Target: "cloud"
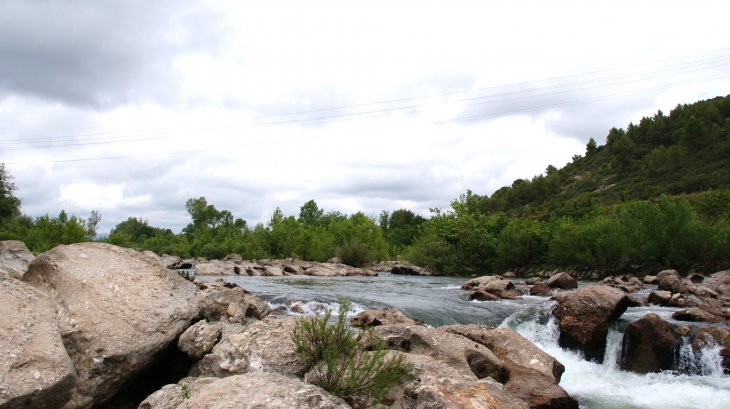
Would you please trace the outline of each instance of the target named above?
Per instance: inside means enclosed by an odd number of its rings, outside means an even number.
[[[107,108],[147,99],[163,102],[175,95],[178,79],[172,69],[172,60],[179,52],[215,52],[225,37],[225,31],[221,24],[221,16],[214,11],[201,9],[199,4],[168,1],[143,2],[135,1],[117,1],[91,2],[70,1],[7,1],[0,3],[0,54],[4,57],[0,68],[0,88],[8,93],[36,96],[66,104],[97,108]]]

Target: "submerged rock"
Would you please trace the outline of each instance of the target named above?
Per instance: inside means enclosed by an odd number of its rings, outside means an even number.
[[[560,329],[559,343],[561,347],[576,350],[583,352],[587,360],[594,360],[601,363],[604,355],[609,324],[617,320],[629,306],[630,301],[628,296],[625,292],[611,287],[598,285],[590,285],[562,294],[553,313],[557,319]]]
[[[158,354],[175,340],[189,325],[198,312],[195,296],[196,286],[165,267],[136,251],[102,243],[81,243],[65,246],[58,246],[35,259],[23,279],[50,296],[57,309],[58,327],[76,372],[76,390],[72,400],[77,408],[87,408],[109,399],[130,379],[145,369]]]
[[[61,407],[71,399],[75,383],[75,375],[73,365],[65,349],[58,331],[54,309],[45,295],[27,283],[0,275],[0,354],[0,407],[5,409],[38,408],[56,409]]]

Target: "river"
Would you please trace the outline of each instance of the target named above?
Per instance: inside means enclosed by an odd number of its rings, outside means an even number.
[[[318,277],[298,276],[276,277],[224,277],[228,281],[235,282],[255,294],[266,298],[273,308],[286,303],[291,315],[311,314],[326,309],[338,310],[338,296],[353,301],[351,315],[370,308],[395,307],[433,327],[452,324],[474,324],[510,327],[559,360],[566,367],[560,385],[579,402],[581,409],[637,408],[678,409],[690,408],[705,409],[730,409],[730,376],[723,374],[719,348],[708,347],[695,356],[689,348],[682,350],[682,357],[691,375],[664,373],[642,375],[618,370],[622,332],[628,324],[649,312],[654,312],[672,323],[671,314],[678,309],[659,307],[630,307],[609,332],[604,364],[585,361],[577,354],[560,348],[557,343],[558,327],[549,312],[553,303],[546,297],[525,296],[522,300],[510,300],[479,302],[467,300],[467,292],[459,289],[465,278],[442,277],[398,276],[381,272],[379,277]],[[199,277],[207,282],[218,277]],[[646,295],[651,287],[638,293]]]

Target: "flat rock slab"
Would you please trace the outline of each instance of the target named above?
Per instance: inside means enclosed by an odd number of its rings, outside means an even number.
[[[60,408],[71,399],[75,383],[75,377],[73,365],[64,347],[57,328],[55,312],[46,296],[29,284],[10,278],[0,276],[0,355],[0,408],[6,409],[35,408]]]
[[[220,379],[208,378],[201,378],[197,380],[185,379],[174,386],[163,389],[148,397],[138,408],[143,409],[222,409],[227,408],[254,409],[351,409],[351,407],[341,399],[333,396],[319,387],[304,383],[300,380],[273,373],[249,373]],[[185,400],[181,397],[183,393],[183,384],[188,391]]]
[[[190,321],[197,315],[196,286],[154,260],[136,251],[102,243],[80,243],[66,246],[58,246],[35,259],[23,279],[50,296],[56,307],[60,333],[76,372],[76,390],[73,400],[78,408],[87,408],[113,397],[126,381],[150,365],[158,353],[168,346],[190,325]]]

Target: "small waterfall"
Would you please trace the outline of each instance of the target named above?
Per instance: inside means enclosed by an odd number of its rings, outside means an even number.
[[[603,365],[607,366],[613,369],[621,369],[622,347],[623,333],[615,329],[611,328],[608,332],[606,342],[606,348],[604,356]]]
[[[679,349],[679,353],[678,372],[690,375],[697,375],[715,377],[722,377],[724,374],[724,369],[722,365],[722,357],[720,354],[722,347],[716,343],[709,334],[703,343],[705,345],[698,349],[693,348],[691,338],[686,336],[682,338],[682,343]]]

